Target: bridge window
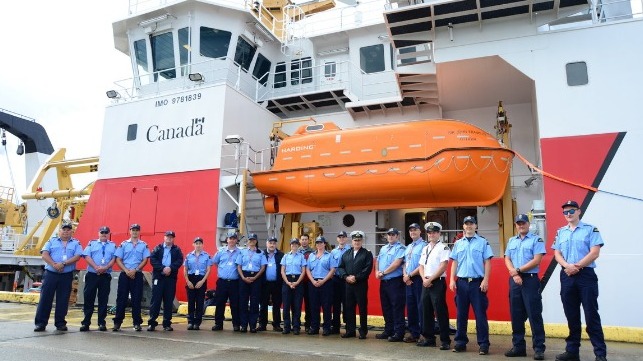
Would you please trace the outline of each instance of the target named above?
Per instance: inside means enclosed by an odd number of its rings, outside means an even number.
[[[385,70],[384,52],[384,48],[383,44],[377,44],[379,45],[374,45],[360,48],[360,66],[362,70],[366,73],[371,73],[380,72]]]
[[[335,61],[329,61],[325,63],[324,70],[324,74],[327,79],[333,79],[336,75],[336,66],[337,66]]]
[[[234,61],[238,65],[245,71],[248,70],[253,58],[256,51],[256,47],[248,42],[243,37],[239,36],[237,42]]]
[[[149,84],[149,80],[148,75],[149,74],[148,67],[146,40],[142,39],[134,42],[134,50],[136,61],[137,67],[137,71],[141,85]]]
[[[275,71],[274,82],[274,88],[281,88],[286,86],[286,66],[284,62],[281,62],[276,65]]]
[[[163,78],[168,79],[175,78],[176,76],[173,41],[173,36],[172,32],[168,32],[159,35],[151,36],[151,46],[154,69],[154,81],[157,81],[159,75]]]
[[[263,85],[265,86],[268,80],[268,74],[270,70],[271,63],[266,57],[259,53],[256,60],[253,72],[253,76]]]
[[[306,58],[296,59],[291,62],[291,84],[295,85],[299,84],[300,78],[302,84],[308,83],[312,83],[312,61],[310,57],[304,57]]]
[[[231,32],[207,27],[200,27],[200,55],[205,57],[214,58],[223,58],[227,56],[231,38]]]
[[[191,48],[190,33],[190,28],[186,27],[178,30],[179,52],[181,71],[181,75],[185,76],[189,73],[189,69],[185,66],[190,63]]]
[[[566,68],[567,82],[568,86],[573,86],[588,85],[588,75],[587,66],[586,62],[575,62],[566,64]]]
[[[409,46],[411,47],[407,47],[399,48],[399,53],[400,55],[405,54],[412,53],[416,51],[416,46]],[[411,58],[406,58],[400,59],[400,64],[404,64],[413,63],[417,61],[418,60],[415,57]]]

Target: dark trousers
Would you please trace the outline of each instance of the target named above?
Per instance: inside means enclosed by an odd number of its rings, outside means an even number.
[[[446,301],[446,281],[443,277],[433,281],[432,287],[423,287],[422,297],[423,315],[423,336],[430,341],[435,341],[435,329],[434,314],[438,321],[440,338],[441,344],[450,344],[450,332],[448,308]]]
[[[62,273],[54,272],[46,270],[43,279],[42,287],[35,317],[35,326],[47,326],[53,304],[55,294],[56,299],[55,316],[54,323],[55,327],[62,327],[66,326],[66,322],[65,318],[68,312],[69,300],[73,278],[73,272]]]
[[[307,277],[306,277],[302,283],[303,290],[304,312],[305,312],[304,317],[304,326],[307,330],[310,326],[311,309],[310,298],[310,291],[313,286],[312,286]]]
[[[82,324],[87,326],[91,325],[91,320],[94,310],[94,305],[97,294],[98,296],[98,325],[106,325],[107,310],[107,306],[111,285],[111,274],[107,273],[104,273],[100,275],[88,271],[85,275],[85,283],[83,292],[84,296],[84,303],[83,307],[84,317]]]
[[[356,306],[359,307],[360,322],[359,335],[366,335],[368,331],[367,324],[367,303],[368,281],[364,280],[353,284],[346,283],[346,310],[345,314],[346,332],[348,334],[355,334],[356,328]]]
[[[127,306],[128,297],[131,293],[132,320],[134,325],[141,325],[143,321],[141,315],[141,304],[144,284],[144,280],[142,272],[137,272],[134,279],[128,277],[125,272],[121,272],[118,279],[117,298],[116,313],[113,319],[115,325],[119,325],[123,322],[125,315],[125,310]]]
[[[163,327],[167,327],[171,326],[174,299],[176,294],[176,285],[177,279],[163,275],[155,276],[153,281],[151,305],[150,305],[148,325],[155,326],[159,323],[156,320],[159,315],[161,307],[161,301],[163,304]]]
[[[479,346],[489,348],[489,332],[487,315],[488,301],[487,294],[480,290],[481,278],[468,282],[467,278],[458,278],[456,285],[457,285],[455,300],[457,311],[457,328],[455,338],[454,338],[456,345],[463,346],[467,344],[469,340],[467,336],[467,328],[469,309],[470,305],[473,309],[476,320],[477,340]]]
[[[331,328],[336,331],[339,331],[341,324],[340,317],[343,317],[345,323],[345,304],[346,286],[344,280],[337,276],[332,277],[332,315]]]
[[[331,325],[331,310],[332,288],[332,281],[329,280],[319,287],[315,287],[311,282],[310,287],[310,306],[311,310],[310,321],[310,329],[313,331],[318,331],[320,327],[320,307],[323,314],[323,322],[322,326],[324,330],[330,331]]]
[[[204,309],[204,305],[205,293],[207,289],[207,280],[200,288],[190,289],[186,287],[188,302],[188,316],[187,314],[188,323],[199,326],[201,325]],[[203,275],[188,275],[189,281],[194,285],[199,282],[203,279]]]
[[[262,295],[260,309],[260,325],[264,327],[268,324],[268,308],[271,303],[272,305],[272,323],[273,327],[279,327],[281,323],[282,288],[281,287],[282,282],[274,281],[265,281],[262,288]]]
[[[567,276],[562,270],[560,275],[561,289],[561,298],[565,315],[567,319],[569,331],[569,335],[566,339],[566,351],[578,355],[580,346],[582,328],[580,310],[581,304],[584,311],[587,332],[594,349],[595,356],[606,356],[607,351],[602,328],[600,316],[598,312],[598,280],[593,268],[586,267],[574,276]]]
[[[239,282],[239,298],[240,320],[240,327],[245,328],[250,327],[250,329],[256,329],[259,316],[259,306],[261,295],[262,279],[257,279],[251,283],[247,283],[241,280]],[[257,272],[252,272],[252,274],[244,272],[245,277],[252,277]]]
[[[526,350],[525,331],[525,321],[529,319],[532,335],[532,345],[535,352],[545,352],[545,333],[542,315],[542,298],[539,291],[540,281],[537,274],[521,274],[522,285],[516,284],[511,276],[509,280],[510,291],[509,293],[512,330],[512,341],[514,349],[521,351]]]
[[[422,278],[419,276],[414,276],[411,278],[412,284],[406,286],[406,303],[408,324],[408,328],[413,337],[419,338],[423,327],[422,306]]]
[[[403,336],[405,333],[405,321],[404,317],[405,299],[405,285],[401,276],[385,280],[380,281],[380,298],[384,321],[385,322],[384,333],[390,335]]]
[[[285,282],[282,286],[283,312],[284,328],[285,331],[291,331],[291,324],[293,329],[300,329],[301,325],[301,310],[303,295],[303,286],[301,283],[293,289],[289,287]],[[298,276],[287,276],[291,282],[295,282]],[[292,316],[292,324],[291,321],[291,314]]]
[[[240,321],[238,313],[239,297],[239,280],[228,280],[219,278],[217,281],[216,293],[215,298],[216,298],[215,325],[223,326],[226,303],[229,298],[229,303],[231,311],[233,327],[239,327]]]

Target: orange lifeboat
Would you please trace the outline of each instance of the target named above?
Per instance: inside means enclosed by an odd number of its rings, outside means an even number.
[[[268,213],[291,213],[325,211],[467,206],[488,205],[498,201],[504,192],[514,154],[499,143],[492,135],[472,125],[454,120],[426,120],[343,130],[331,122],[300,127],[295,134],[282,141],[272,170],[252,173],[252,179],[257,189],[265,196],[264,207]]]

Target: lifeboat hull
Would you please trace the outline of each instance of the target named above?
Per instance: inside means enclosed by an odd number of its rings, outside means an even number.
[[[319,130],[308,132],[304,128],[281,144],[273,171],[252,173],[253,183],[265,197],[264,206],[269,213],[294,213],[298,212],[464,206],[489,205],[499,200],[503,195],[508,179],[513,152],[502,147],[495,138],[478,128],[465,123],[447,120],[403,123],[347,130],[340,130],[331,123]]]

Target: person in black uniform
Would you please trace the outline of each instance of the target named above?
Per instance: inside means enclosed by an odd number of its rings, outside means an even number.
[[[266,249],[263,254],[268,263],[266,269],[262,293],[260,309],[260,325],[257,331],[265,331],[268,323],[268,306],[272,304],[272,321],[273,331],[280,332],[284,330],[280,327],[281,321],[282,287],[283,281],[281,275],[281,261],[284,255],[277,247],[277,239],[271,236],[266,243]]]
[[[346,332],[340,336],[343,338],[349,338],[356,337],[356,315],[355,310],[356,304],[359,308],[360,319],[359,338],[364,340],[367,335],[367,302],[368,280],[373,268],[373,256],[371,252],[363,247],[364,232],[360,231],[351,231],[352,246],[352,250],[346,251],[343,255],[338,268],[340,277],[346,281],[346,310],[345,314]]]
[[[159,314],[162,300],[163,303],[163,329],[166,331],[173,331],[171,319],[172,319],[173,306],[176,293],[176,287],[178,271],[183,263],[183,255],[181,249],[174,244],[175,232],[166,230],[163,243],[156,246],[151,253],[150,260],[153,270],[153,277],[152,296],[147,331],[155,331],[155,327],[159,324],[156,320]]]

